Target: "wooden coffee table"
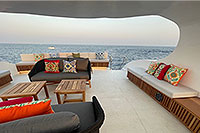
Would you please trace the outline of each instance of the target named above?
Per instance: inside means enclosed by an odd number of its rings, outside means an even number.
[[[62,80],[57,87],[55,91],[57,98],[58,104],[62,104],[66,102],[85,102],[85,92],[86,84],[86,80],[79,79],[81,80]],[[82,94],[82,99],[67,99],[67,94]],[[64,94],[64,97],[62,103],[61,100],[60,95],[63,94]]]
[[[25,97],[29,96],[33,96],[34,98],[34,100],[38,100],[38,96],[36,95],[42,90],[40,89],[44,88],[46,96],[46,98],[50,98],[49,97],[48,91],[46,85],[46,81],[38,81],[36,82],[31,82],[19,83],[15,85],[15,86],[1,94],[0,97],[3,101],[7,101],[9,97],[10,98]]]

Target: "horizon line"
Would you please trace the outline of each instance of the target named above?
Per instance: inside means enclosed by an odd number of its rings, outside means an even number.
[[[74,46],[72,45],[81,46],[85,46],[83,45],[88,46],[92,46],[90,45],[95,46],[142,46],[146,47],[144,46],[149,47],[178,47],[174,45],[153,45],[137,44],[99,44],[87,43],[89,44],[83,43],[74,43],[68,44],[70,43],[64,43],[64,44],[62,43],[58,44],[60,43],[54,44],[56,43],[49,44],[51,43],[14,43],[4,42],[0,42],[0,45],[9,44],[11,44],[15,45],[13,44],[20,45],[52,45],[50,46],[57,45],[65,45]]]

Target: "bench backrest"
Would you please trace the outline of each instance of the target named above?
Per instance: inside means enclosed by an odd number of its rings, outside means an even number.
[[[33,62],[34,62],[34,54],[20,54],[21,58],[22,61]],[[80,53],[80,57],[84,58],[95,59],[96,59],[96,53],[94,52],[91,52],[87,53]],[[57,55],[61,58],[66,58],[72,56],[72,53],[60,53]],[[50,58],[50,57],[49,53],[44,53],[44,58]],[[107,59],[108,57],[108,53],[106,52],[104,52],[104,58]]]

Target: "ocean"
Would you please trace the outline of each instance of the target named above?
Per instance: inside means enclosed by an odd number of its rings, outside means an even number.
[[[157,60],[163,58],[167,56],[172,52],[174,51],[175,47],[171,47],[143,46],[121,46],[103,45],[54,45],[53,46],[57,49],[52,50],[47,48],[49,47],[53,45],[37,44],[0,44],[0,61],[6,61],[14,64],[21,61],[20,54],[41,53],[49,53],[70,52],[102,52],[107,51],[108,53],[112,58],[112,62],[111,69],[115,70],[119,70],[120,69],[127,63],[133,60],[137,60],[148,59]]]

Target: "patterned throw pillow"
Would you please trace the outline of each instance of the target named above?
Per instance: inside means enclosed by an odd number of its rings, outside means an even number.
[[[51,107],[51,101],[50,99],[46,99],[44,100],[36,101],[19,104],[13,105],[8,106],[0,107],[0,112],[1,116],[0,123],[6,122],[23,118],[39,115],[54,113],[54,112]]]
[[[104,53],[96,53],[96,59],[101,60],[105,59],[104,58]]]
[[[50,58],[55,58],[59,57],[58,53],[49,53]]]
[[[72,62],[63,60],[64,67],[63,72],[77,73],[76,68],[76,60],[70,61]]]
[[[156,62],[151,62],[149,66],[147,71],[145,71],[149,74],[153,75],[158,67],[160,63]]]
[[[163,63],[161,64],[160,64],[158,68],[156,70],[154,74],[154,78],[155,76],[157,78],[161,72],[162,70],[162,69],[167,65]]]
[[[164,75],[164,80],[168,81],[170,83],[175,86],[177,86],[180,81],[187,71],[188,69],[178,67],[172,64],[171,65],[171,66],[168,70],[165,76]]]
[[[36,62],[41,60],[44,59],[44,54],[34,54],[34,61]]]
[[[80,53],[72,53],[73,58],[80,58]]]
[[[59,73],[59,60],[44,60],[45,64],[45,73]]]

